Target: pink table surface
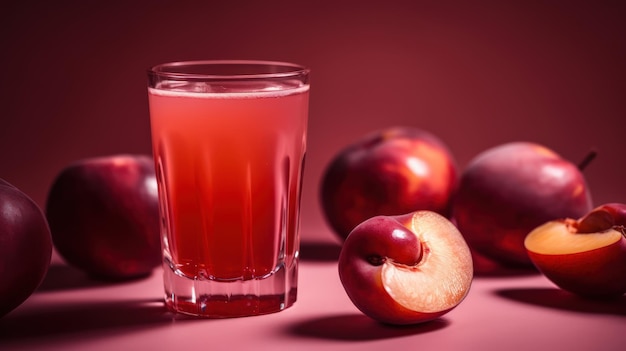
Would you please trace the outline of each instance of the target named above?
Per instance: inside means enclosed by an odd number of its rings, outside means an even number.
[[[303,244],[303,258],[300,271],[298,300],[293,307],[279,313],[253,317],[215,320],[190,318],[172,314],[166,311],[162,302],[161,273],[160,267],[149,278],[121,283],[104,283],[91,280],[78,271],[58,261],[54,262],[41,287],[23,304],[0,320],[0,350],[114,350],[319,350],[323,349],[342,350],[620,350],[626,349],[626,299],[610,302],[594,302],[578,299],[557,289],[541,275],[535,274],[496,276],[476,276],[469,294],[462,304],[442,318],[426,324],[404,327],[392,327],[379,324],[360,313],[350,302],[341,285],[336,269],[337,246],[319,244]]]

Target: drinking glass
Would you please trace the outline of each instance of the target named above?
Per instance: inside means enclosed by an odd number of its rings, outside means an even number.
[[[176,62],[153,66],[148,72],[148,92],[153,153],[158,181],[163,257],[165,299],[167,307],[176,312],[211,318],[249,316],[277,312],[290,306],[296,301],[299,245],[299,215],[308,115],[309,87],[309,69],[300,65],[282,62],[221,60]]]

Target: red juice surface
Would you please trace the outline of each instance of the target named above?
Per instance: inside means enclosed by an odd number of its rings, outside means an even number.
[[[300,177],[305,150],[308,101],[308,86],[297,88],[273,91],[216,93],[176,92],[149,89],[149,93],[153,148],[157,170],[163,222],[163,237],[165,256],[171,267],[184,276],[188,277],[223,281],[262,278],[271,274],[285,265],[291,265],[298,248]]]

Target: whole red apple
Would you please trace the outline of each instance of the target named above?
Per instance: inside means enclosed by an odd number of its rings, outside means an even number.
[[[465,237],[471,249],[502,264],[513,266],[533,267],[523,243],[526,235],[537,226],[553,219],[570,217],[577,218],[588,212],[592,206],[591,196],[583,175],[577,166],[562,158],[553,151],[539,144],[528,142],[511,142],[487,150],[474,157],[462,173],[458,190],[452,202],[452,213],[458,227]]]
[[[626,204],[616,203],[609,203],[598,207],[579,219],[561,219],[548,222],[538,227],[529,233],[525,240],[525,246],[532,261],[538,269],[549,279],[562,289],[586,297],[618,297],[626,293]]]
[[[24,193],[4,180],[0,179],[0,317],[8,313],[23,303],[36,289],[41,283],[49,267],[52,251],[52,242],[49,228],[45,217],[39,206],[29,197]]]
[[[161,261],[159,225],[159,207],[153,158],[142,155],[117,155],[83,160],[74,163],[63,169],[52,184],[46,204],[46,212],[55,248],[68,264],[72,265],[93,276],[104,279],[128,279],[148,275]]]
[[[432,134],[416,128],[404,127],[396,127],[375,132],[364,137],[340,151],[326,169],[321,182],[321,203],[324,215],[331,227],[340,238],[344,239],[356,225],[376,215],[397,215],[419,210],[430,210],[444,215],[448,215],[450,198],[456,187],[458,181],[456,164],[450,152],[441,140]]]
[[[403,215],[393,216],[377,216],[369,219],[358,225],[349,235],[343,244],[338,263],[339,276],[346,293],[357,308],[370,317],[383,323],[399,325],[421,323],[440,317],[454,308],[463,300],[469,291],[473,277],[473,268],[470,250],[457,228],[446,218],[434,212],[422,210]]]

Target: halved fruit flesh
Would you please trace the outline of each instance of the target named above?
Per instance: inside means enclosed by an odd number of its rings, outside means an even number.
[[[392,262],[385,263],[382,269],[382,281],[388,294],[398,303],[407,309],[424,313],[432,313],[448,310],[458,305],[468,293],[473,277],[473,268],[470,250],[461,234],[453,224],[443,217],[435,213],[429,212],[417,212],[406,225],[418,238],[422,245],[422,259],[416,266],[399,265]]]
[[[538,227],[529,233],[525,239],[524,243],[527,250],[535,253],[549,255],[556,255],[571,254],[589,251],[605,247],[621,240],[624,236],[621,232],[614,229],[609,229],[595,233],[578,233],[570,227],[567,221],[550,221]]]

